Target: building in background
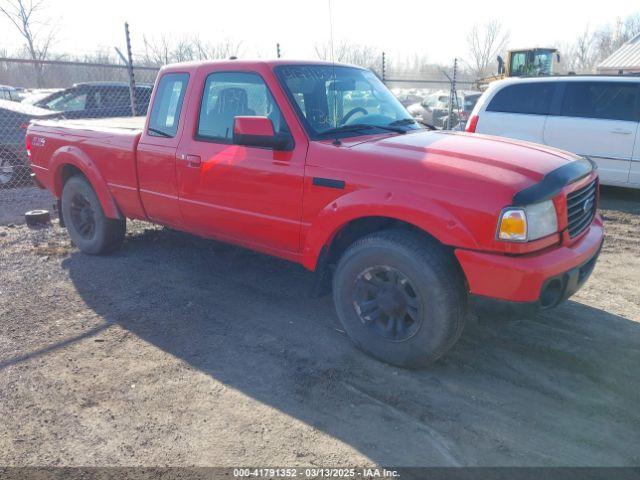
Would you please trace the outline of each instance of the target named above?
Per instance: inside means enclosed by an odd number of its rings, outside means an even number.
[[[602,74],[640,74],[640,33],[626,43],[597,66],[597,73]]]

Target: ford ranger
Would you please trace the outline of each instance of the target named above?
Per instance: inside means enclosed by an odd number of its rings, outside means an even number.
[[[450,349],[462,332],[470,295],[540,308],[554,307],[577,291],[591,273],[602,243],[603,228],[598,209],[598,175],[591,160],[548,147],[476,134],[434,131],[415,121],[377,77],[365,68],[327,63],[290,61],[231,61],[176,64],[163,68],[158,75],[147,117],[99,120],[34,121],[28,128],[26,142],[36,183],[52,192],[58,200],[60,220],[79,249],[88,254],[105,254],[123,242],[127,219],[141,219],[209,238],[221,240],[299,263],[316,274],[316,294],[332,291],[338,317],[355,345],[385,362],[410,367],[429,364]]]

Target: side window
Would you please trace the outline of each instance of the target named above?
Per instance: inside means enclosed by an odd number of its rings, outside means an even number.
[[[288,134],[289,130],[276,103],[263,80],[259,75],[251,73],[235,72],[211,73],[206,79],[200,110],[197,134],[199,138],[211,139],[223,143],[230,143],[233,136],[233,125],[235,116],[265,116],[272,120],[275,134]]]
[[[636,102],[638,94],[638,83],[612,82],[567,82],[562,104],[561,115],[565,116],[634,121],[638,121],[638,113],[636,109]]]
[[[47,108],[52,110],[69,111],[84,111],[87,107],[87,101],[88,95],[87,93],[75,92],[72,91],[64,94],[47,103]]]
[[[175,137],[177,132],[179,119],[187,85],[189,79],[189,75],[185,73],[169,73],[164,75],[158,84],[157,91],[152,108],[149,123],[148,134],[152,136],[169,137]]]
[[[111,87],[99,91],[99,100],[96,96],[96,104],[97,108],[130,107],[130,100],[129,91],[127,88]]]
[[[526,83],[508,86],[498,91],[489,104],[486,111],[509,113],[548,115],[556,84],[553,82],[540,82],[536,83]]]

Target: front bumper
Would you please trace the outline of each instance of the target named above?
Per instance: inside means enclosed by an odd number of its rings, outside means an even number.
[[[604,232],[601,219],[598,214],[585,234],[572,244],[555,246],[536,253],[524,255],[503,255],[458,249],[454,252],[465,274],[471,294],[485,297],[513,302],[534,303],[543,308],[552,307],[572,296],[586,282],[594,267],[602,245]]]

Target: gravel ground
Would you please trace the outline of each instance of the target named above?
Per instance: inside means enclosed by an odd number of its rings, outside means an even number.
[[[220,466],[471,465],[639,465],[640,457],[640,194],[610,189],[602,197],[608,238],[594,274],[580,293],[558,309],[526,319],[484,311],[467,328],[461,340],[447,356],[429,369],[410,371],[384,365],[355,350],[338,325],[330,298],[309,299],[312,276],[296,265],[237,248],[139,222],[130,222],[124,248],[107,258],[81,255],[58,226],[32,231],[22,225],[0,227],[0,465],[213,465]]]
[[[0,225],[24,223],[24,212],[36,209],[44,209],[51,210],[55,199],[47,190],[42,190],[31,186],[8,189],[0,189]]]

